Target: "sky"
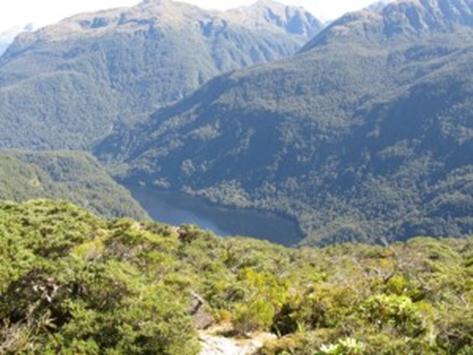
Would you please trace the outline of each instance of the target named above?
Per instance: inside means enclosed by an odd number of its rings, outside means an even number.
[[[0,0],[0,33],[16,27],[22,27],[29,23],[33,23],[37,27],[57,22],[63,18],[82,12],[93,11],[110,8],[137,4],[141,0]],[[276,0],[294,6],[302,6],[313,13],[318,18],[324,20],[329,20],[334,19],[346,12],[356,10],[366,6],[373,2],[373,0]],[[189,2],[204,8],[215,9],[224,9],[252,4],[256,0],[179,0],[183,2]]]

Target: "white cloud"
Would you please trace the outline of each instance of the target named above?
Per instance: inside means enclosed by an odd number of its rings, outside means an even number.
[[[0,32],[32,22],[40,26],[56,22],[63,18],[82,12],[99,10],[109,8],[132,5],[141,1],[137,0],[0,0]],[[373,0],[278,0],[278,1],[297,6],[303,6],[314,13],[318,17],[324,19],[333,19],[348,11],[356,10],[373,2]],[[198,5],[202,7],[223,9],[252,4],[256,0],[180,0]]]

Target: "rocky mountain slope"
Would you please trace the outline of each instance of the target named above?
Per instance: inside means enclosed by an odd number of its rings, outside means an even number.
[[[191,5],[167,0],[147,0],[136,6],[78,15],[34,32],[20,35],[0,60],[0,145],[4,147],[21,147],[30,149],[67,148],[87,148],[94,141],[110,133],[113,126],[133,122],[162,106],[182,98],[219,73],[288,56],[300,49],[321,27],[319,21],[302,9],[289,7],[266,0],[258,2],[252,6],[224,12],[206,11]]]
[[[473,0],[401,0],[383,6],[345,15],[315,37],[293,58],[230,73],[216,78],[188,98],[171,107],[159,110],[149,120],[131,130],[119,130],[97,147],[97,154],[105,161],[114,162],[117,175],[132,181],[141,181],[199,194],[220,202],[280,211],[296,217],[307,235],[306,242],[323,244],[340,241],[364,241],[384,243],[417,235],[462,236],[473,233],[473,54]]]
[[[142,220],[147,218],[147,214],[136,201],[132,198],[131,194],[113,180],[94,158],[85,153],[71,152],[35,152],[4,150],[0,150],[0,200],[6,200],[18,202],[41,198],[49,198],[60,199],[77,204],[91,211],[107,217],[121,217],[125,216],[132,217]]]

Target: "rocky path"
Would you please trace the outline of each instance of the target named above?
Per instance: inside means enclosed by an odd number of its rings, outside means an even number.
[[[215,334],[210,331],[201,332],[200,339],[202,349],[200,355],[252,355],[263,346],[265,342],[275,339],[275,335],[268,333],[261,333],[250,336],[252,337],[242,339],[230,338]]]

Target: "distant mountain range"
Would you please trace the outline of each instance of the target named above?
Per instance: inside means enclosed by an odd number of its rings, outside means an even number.
[[[181,189],[224,203],[279,211],[297,218],[308,238],[304,242],[322,244],[347,241],[385,243],[418,235],[463,236],[473,232],[473,0],[402,0],[345,15],[316,36],[294,57],[225,74],[211,81],[189,97],[172,106],[159,110],[132,130],[122,129],[97,146],[96,152],[103,161],[113,162],[118,177],[134,182],[141,181],[168,188]]]
[[[147,0],[132,8],[122,8],[74,16],[35,32],[20,34],[0,59],[0,146],[41,149],[64,148],[88,148],[94,142],[109,134],[114,126],[139,121],[158,108],[179,100],[215,76],[227,71],[286,57],[295,53],[322,28],[320,22],[306,11],[266,0],[260,1],[252,6],[224,12],[206,11],[192,5],[164,0]]]

